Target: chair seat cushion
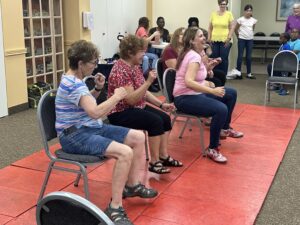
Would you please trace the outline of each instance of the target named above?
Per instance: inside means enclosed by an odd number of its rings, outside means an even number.
[[[294,77],[286,77],[272,76],[274,77],[269,77],[268,80],[269,82],[274,83],[279,83],[290,84],[294,84],[299,80]]]
[[[62,159],[68,160],[75,161],[82,163],[96,163],[104,160],[107,158],[104,156],[98,156],[88,155],[72,154],[64,152],[62,149],[58,149],[60,150],[55,151],[55,154],[57,158]]]

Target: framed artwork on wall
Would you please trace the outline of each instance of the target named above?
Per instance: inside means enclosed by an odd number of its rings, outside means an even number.
[[[299,2],[299,0],[277,0],[277,4],[276,19],[278,21],[283,21],[287,20],[287,17],[292,14],[293,9],[293,4]]]

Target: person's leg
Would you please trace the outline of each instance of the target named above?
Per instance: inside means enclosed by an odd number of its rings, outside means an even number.
[[[218,78],[221,82],[221,86],[224,86],[226,82],[226,74],[221,70],[217,69],[213,69],[214,75],[214,77]]]
[[[222,98],[220,97],[213,97],[225,104],[228,110],[228,112],[226,120],[222,129],[220,137],[222,139],[226,139],[224,138],[229,137],[238,138],[243,137],[243,133],[241,132],[236,131],[230,126],[232,115],[236,102],[237,97],[237,93],[235,89],[227,87],[225,87],[225,94]]]
[[[145,53],[149,60],[149,63],[151,60],[151,68],[149,69],[155,69],[156,63],[158,59],[158,56],[156,54],[147,52]]]
[[[155,146],[159,148],[159,158],[162,162],[163,160],[163,165],[168,166],[174,166],[176,167],[184,165],[179,161],[175,159],[170,156],[167,149],[168,145],[168,141],[171,128],[171,121],[170,116],[161,110],[155,108],[148,105],[145,107],[145,111],[146,110],[153,113],[160,117],[163,122],[163,128],[164,132],[161,136],[160,134],[159,146]],[[154,140],[152,140],[152,135],[150,131],[149,136],[149,144],[151,148],[151,142],[153,141],[154,146],[155,145],[156,144]]]
[[[226,105],[216,99],[214,99],[212,95],[202,94],[198,94],[200,95],[182,96],[176,97],[174,102],[177,108],[182,111],[186,113],[195,115],[200,116],[206,116],[204,117],[212,116],[212,119],[210,129],[210,142],[209,146],[205,151],[207,156],[214,161],[220,163],[225,163],[228,159],[220,153],[218,148],[219,144],[220,135],[221,129],[224,125],[225,121],[227,117],[227,109]]]
[[[251,74],[252,70],[251,72],[252,56],[253,40],[246,40],[246,60],[247,74]]]
[[[142,69],[144,76],[146,73],[149,69],[149,59],[147,55],[145,54],[143,57],[142,65]]]
[[[132,129],[147,130],[149,137],[150,155],[151,157],[150,161],[150,165],[155,165],[159,160],[159,152],[161,137],[165,133],[164,127],[164,123],[160,116],[157,115],[144,109],[132,108],[118,113],[114,113],[108,116],[108,118],[111,124],[127,127],[134,128]],[[165,173],[169,172],[169,169],[165,168],[161,165],[157,165],[156,168],[159,168],[160,172],[158,173]]]
[[[219,64],[222,71],[227,74],[228,72],[228,67],[229,61],[228,62],[229,53],[232,45],[230,42],[229,45],[225,47],[223,41],[220,46],[220,56],[222,60],[223,61]]]
[[[131,166],[133,159],[133,150],[128,146],[127,145],[116,142],[112,142],[108,147],[106,151],[106,156],[115,158],[116,160],[113,171],[112,178],[112,197],[110,205],[113,208],[118,208],[123,205],[122,204],[122,200],[123,190],[128,179],[128,177]]]
[[[200,94],[198,95],[187,95],[176,97],[174,101],[176,108],[185,113],[194,115],[199,116],[208,117],[212,117],[210,129],[210,141],[209,148],[216,148],[219,146],[219,142],[220,132],[224,125],[227,117],[228,110],[225,104],[224,104],[218,100],[211,97],[205,94]]]
[[[242,64],[243,54],[246,42],[246,40],[242,39],[239,38],[238,41],[238,55],[237,59],[236,68],[238,71],[241,71]]]
[[[212,47],[211,45],[212,49],[212,53],[210,57],[212,58],[216,58],[220,57],[220,43],[222,42],[212,42]]]

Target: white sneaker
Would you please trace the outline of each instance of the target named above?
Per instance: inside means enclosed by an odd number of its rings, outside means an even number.
[[[237,75],[236,74],[232,74],[231,71],[227,73],[226,77],[228,80],[233,79],[235,79]]]
[[[234,68],[233,70],[232,68],[231,74],[238,76],[241,76],[241,72],[238,70]]]
[[[214,161],[220,163],[225,163],[227,162],[227,158],[221,154],[217,148],[213,149],[207,148],[205,152],[207,157],[208,157]]]

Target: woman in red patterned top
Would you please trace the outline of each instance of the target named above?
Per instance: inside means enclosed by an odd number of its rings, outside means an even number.
[[[120,53],[121,59],[116,62],[113,67],[109,77],[108,88],[108,97],[113,95],[115,88],[124,87],[128,93],[127,97],[123,100],[119,102],[108,117],[111,124],[148,131],[151,159],[149,165],[149,171],[160,174],[169,173],[170,171],[169,166],[179,167],[183,165],[181,162],[170,157],[167,151],[168,139],[171,128],[171,123],[169,115],[162,111],[169,112],[175,109],[173,104],[163,103],[156,97],[147,90],[157,76],[155,71],[150,71],[147,80],[144,79],[140,66],[139,66],[145,53],[145,40],[137,37],[133,35],[129,35],[122,40],[120,44]],[[160,110],[145,103],[147,102],[162,109]]]

